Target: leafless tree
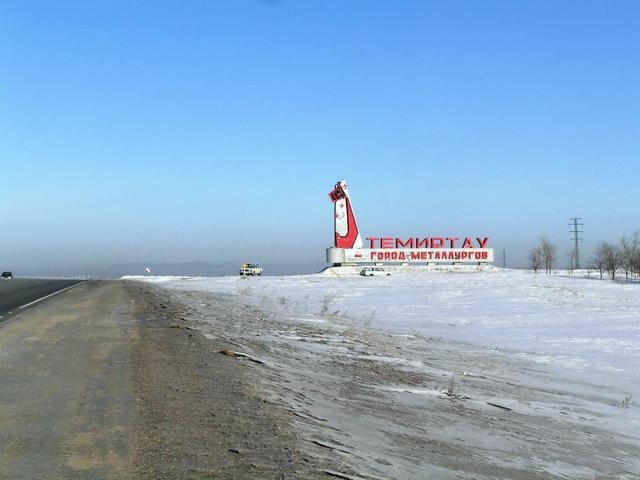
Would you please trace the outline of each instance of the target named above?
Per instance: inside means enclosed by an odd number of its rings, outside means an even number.
[[[594,268],[598,270],[600,275],[600,279],[603,279],[603,274],[605,270],[605,258],[606,254],[607,246],[606,242],[601,242],[597,247],[592,261]]]
[[[616,272],[621,268],[622,264],[622,255],[620,250],[618,247],[607,242],[603,242],[599,245],[601,245],[603,252],[604,268],[608,272],[612,279],[615,279]]]
[[[632,275],[636,276],[636,277],[640,276],[640,232],[637,231],[633,233],[634,242],[637,241],[637,245],[635,249],[635,252],[631,260],[631,269]]]
[[[530,249],[528,254],[528,258],[530,262],[531,267],[536,274],[543,261],[542,254],[540,247],[535,247]]]
[[[640,253],[640,232],[636,231],[630,238],[623,236],[620,241],[619,248],[621,269],[624,269],[626,280],[628,280],[630,274],[634,275],[634,268]]]
[[[546,273],[551,274],[552,267],[555,260],[556,255],[557,251],[557,247],[551,243],[547,238],[541,238],[539,246],[545,266]]]

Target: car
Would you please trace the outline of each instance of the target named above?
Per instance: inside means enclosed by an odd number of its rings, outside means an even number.
[[[3,271],[0,277],[2,279],[13,279],[13,275],[12,272],[6,271],[4,273]]]
[[[386,271],[381,267],[365,267],[360,271],[360,275],[365,276],[390,276],[391,274],[390,272]]]

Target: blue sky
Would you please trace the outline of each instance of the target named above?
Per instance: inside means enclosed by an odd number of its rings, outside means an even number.
[[[628,1],[486,1],[437,2],[369,1],[58,1],[0,0],[0,161],[3,198],[0,209],[0,262],[15,269],[74,264],[80,269],[123,262],[223,261],[324,262],[324,248],[332,243],[332,209],[326,195],[338,179],[347,178],[364,235],[484,235],[516,265],[540,234],[569,249],[568,218],[584,217],[587,251],[600,239],[614,240],[640,226],[640,3]]]

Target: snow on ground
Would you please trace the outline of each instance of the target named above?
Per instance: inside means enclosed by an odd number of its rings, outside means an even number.
[[[195,277],[145,277],[145,280],[173,289],[202,291],[237,295],[256,306],[305,322],[322,320],[322,316],[330,315],[366,327],[403,334],[414,334],[470,343],[488,348],[512,352],[527,359],[562,369],[564,373],[604,385],[613,385],[627,391],[635,399],[640,398],[640,285],[565,276],[548,276],[525,271],[496,269],[488,272],[437,272],[399,273],[389,277],[363,277],[351,274],[342,276],[323,274],[293,276],[244,278],[236,277],[201,278]]]
[[[348,269],[332,269],[323,274],[256,278],[132,277],[168,289],[167,296],[185,305],[185,320],[209,338],[221,340],[263,361],[258,371],[266,395],[295,414],[303,449],[317,447],[312,456],[338,455],[344,468],[371,478],[408,479],[482,479],[509,478],[597,480],[601,478],[632,479],[640,469],[639,409],[640,285],[511,270],[395,272],[391,277],[361,277]]]

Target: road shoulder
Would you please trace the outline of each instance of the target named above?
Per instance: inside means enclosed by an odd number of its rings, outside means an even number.
[[[129,471],[129,434],[133,404],[129,387],[128,349],[129,341],[126,334],[132,323],[132,310],[122,288],[111,282],[89,282],[54,297],[0,324],[0,385],[0,478],[23,479],[126,479]]]

